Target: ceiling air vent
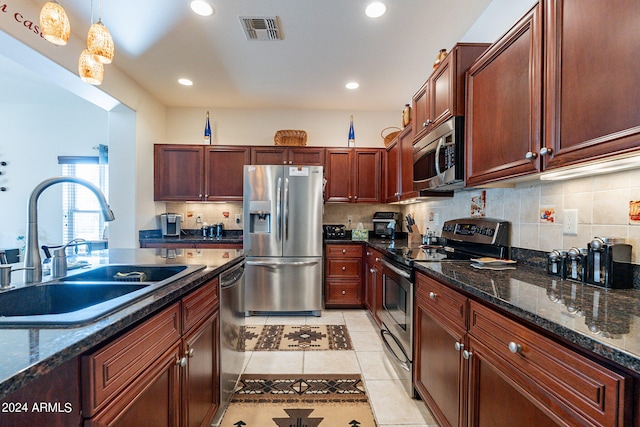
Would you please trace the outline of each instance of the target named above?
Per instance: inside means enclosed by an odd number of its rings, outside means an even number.
[[[254,17],[240,16],[239,19],[243,28],[247,40],[282,40],[282,36],[279,24],[278,17]]]

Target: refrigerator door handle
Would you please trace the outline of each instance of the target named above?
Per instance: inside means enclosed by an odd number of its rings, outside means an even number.
[[[284,199],[284,207],[285,213],[284,211],[285,233],[285,240],[288,240],[289,236],[288,232],[289,230],[289,182],[288,178],[285,178]]]
[[[281,207],[281,201],[282,185],[281,178],[278,178],[277,183],[276,207],[276,240],[280,242],[282,233],[281,226],[282,228],[281,214],[282,216]]]
[[[265,261],[247,261],[246,264],[252,266],[258,266],[271,268],[276,269],[281,267],[290,266],[310,266],[315,265],[319,263],[319,261],[300,261],[294,262],[280,263]]]

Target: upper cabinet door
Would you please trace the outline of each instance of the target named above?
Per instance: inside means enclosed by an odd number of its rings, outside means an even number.
[[[493,45],[470,67],[467,79],[467,95],[465,137],[466,185],[471,186],[537,172],[540,168],[539,154],[541,139],[542,57],[542,35],[540,6],[536,5],[512,29]]]
[[[325,198],[326,202],[351,202],[353,197],[351,185],[352,179],[352,149],[348,148],[341,149],[337,148],[328,148],[326,151],[326,164],[325,177],[327,181],[325,192]]]
[[[207,172],[205,182],[205,201],[243,201],[243,187],[244,165],[250,164],[250,147],[246,146],[206,146],[205,151],[205,163]]]
[[[545,159],[545,167],[558,167],[617,154],[638,150],[640,146],[640,73],[637,68],[640,55],[640,11],[637,0],[596,1],[572,0],[546,0],[546,43],[545,48],[548,73],[545,94],[545,146],[554,150]]]
[[[279,165],[286,164],[287,160],[287,147],[252,146],[251,149],[251,165]]]
[[[203,147],[191,145],[156,144],[154,148],[154,200],[159,201],[201,201],[203,196],[203,180],[204,174]]]
[[[381,203],[381,186],[382,150],[374,148],[371,149],[356,149],[354,153],[355,170],[355,174],[353,178],[354,198],[355,203]]]
[[[319,166],[324,166],[325,160],[325,149],[321,147],[289,147],[288,152],[288,164],[296,165]]]

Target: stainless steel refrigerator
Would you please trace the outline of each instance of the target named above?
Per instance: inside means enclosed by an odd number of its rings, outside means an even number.
[[[245,297],[245,315],[261,313],[290,313],[304,312],[319,316],[322,308],[322,227],[323,193],[323,168],[319,166],[263,165],[244,165],[244,218],[243,245],[248,254],[246,266]]]

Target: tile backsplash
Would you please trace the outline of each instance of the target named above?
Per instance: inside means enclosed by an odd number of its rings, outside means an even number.
[[[519,184],[509,188],[472,189],[457,191],[453,198],[436,199],[409,205],[393,205],[325,204],[323,223],[328,224],[344,224],[353,229],[361,221],[366,229],[373,229],[372,216],[375,211],[399,211],[404,214],[412,213],[422,234],[428,229],[439,233],[445,220],[478,215],[507,220],[512,224],[511,246],[547,252],[554,249],[585,248],[594,237],[622,237],[633,246],[632,258],[634,264],[640,264],[640,224],[630,217],[630,202],[640,201],[640,169],[628,171],[564,181],[535,181]],[[185,219],[184,228],[196,228],[196,216],[200,213],[206,223],[223,222],[225,229],[238,230],[243,226],[235,222],[235,214],[242,214],[242,202],[230,203],[167,203],[166,210],[170,212],[182,213]],[[568,209],[577,211],[577,235],[563,235],[564,212]],[[347,221],[351,216],[351,224]]]

